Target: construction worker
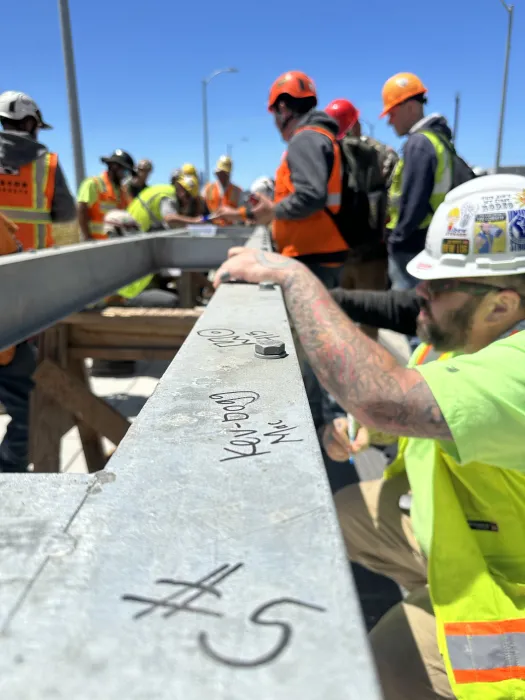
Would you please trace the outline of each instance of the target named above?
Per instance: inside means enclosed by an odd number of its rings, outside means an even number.
[[[246,204],[238,208],[228,207],[222,207],[213,215],[209,217],[210,221],[215,222],[215,217],[222,218],[231,223],[240,223],[242,222],[247,224],[254,223],[252,213],[253,207],[258,201],[258,195],[261,194],[265,197],[273,200],[275,188],[275,180],[266,176],[261,176],[254,181],[250,187],[249,195]]]
[[[136,170],[136,175],[131,177],[125,184],[128,195],[130,200],[136,197],[141,192],[148,187],[147,181],[153,171],[153,165],[151,160],[143,159],[138,162]]]
[[[361,201],[368,202],[368,210],[364,212],[363,231],[356,235],[355,245],[351,245],[341,278],[341,286],[346,289],[369,290],[385,290],[388,284],[387,261],[387,254],[384,235],[388,185],[398,156],[392,148],[362,134],[359,118],[361,112],[347,99],[337,99],[328,104],[324,111],[339,124],[339,132],[337,137],[346,156],[349,169],[356,170],[352,175],[357,186],[367,197]],[[376,327],[363,324],[361,330],[377,341],[378,331]]]
[[[203,199],[199,196],[199,188],[197,179],[192,176],[180,174],[178,170],[173,173],[170,184],[152,186],[141,192],[139,196],[132,201],[128,208],[129,212],[139,224],[142,230],[146,232],[152,229],[173,228],[202,223],[206,221],[205,207]]]
[[[228,156],[221,156],[217,162],[215,172],[216,179],[214,183],[209,183],[204,187],[203,196],[208,210],[212,216],[223,207],[236,208],[240,206],[242,198],[242,190],[231,182],[231,176],[233,165],[231,158]],[[228,225],[225,219],[214,217],[214,224],[219,226]]]
[[[383,348],[360,332],[304,266],[271,253],[236,248],[217,273],[218,283],[234,279],[256,283],[266,279],[282,285],[288,312],[297,328],[310,361],[328,391],[365,426],[399,436],[399,456],[385,479],[346,487],[334,497],[350,558],[396,580],[410,595],[387,613],[372,631],[371,640],[385,700],[501,699],[525,697],[525,665],[521,649],[525,620],[523,609],[525,562],[521,535],[525,521],[525,471],[523,458],[525,362],[525,243],[507,234],[505,252],[476,253],[474,241],[479,220],[524,217],[525,177],[513,175],[493,175],[468,182],[450,192],[436,211],[428,231],[425,250],[409,263],[408,273],[420,280],[417,291],[421,298],[417,332],[426,343],[415,355],[409,368],[403,367]],[[462,214],[461,230],[449,233],[449,216],[458,208]],[[410,488],[413,497],[409,516],[399,499]]]
[[[381,117],[387,117],[398,136],[407,136],[402,157],[396,165],[389,192],[389,214],[387,244],[389,259],[389,275],[394,289],[404,289],[414,287],[418,281],[407,272],[407,263],[423,250],[427,231],[433,214],[451,188],[471,178],[473,171],[461,172],[465,163],[455,156],[452,144],[452,133],[445,118],[437,113],[424,117],[424,106],[427,101],[427,89],[418,76],[411,73],[399,73],[390,78],[384,85],[382,94],[384,107]]]
[[[110,156],[100,158],[101,162],[107,165],[107,169],[101,175],[85,179],[80,186],[77,197],[78,207],[78,220],[82,234],[86,240],[103,240],[108,238],[103,229],[105,214],[113,209],[126,209],[131,200],[124,186],[125,179],[130,175],[135,176],[136,171],[133,159],[127,152],[117,148]]]
[[[4,131],[0,135],[0,210],[17,225],[17,236],[24,249],[41,249],[54,245],[52,224],[70,222],[75,219],[76,213],[75,203],[67,184],[56,153],[51,153],[38,140],[39,129],[52,129],[43,119],[39,107],[27,94],[15,91],[8,91],[0,94],[0,121]]]

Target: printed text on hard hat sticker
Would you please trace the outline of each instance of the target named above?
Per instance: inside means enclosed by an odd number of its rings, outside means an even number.
[[[449,254],[468,255],[469,251],[469,240],[448,238],[443,240],[442,245],[442,254]]]

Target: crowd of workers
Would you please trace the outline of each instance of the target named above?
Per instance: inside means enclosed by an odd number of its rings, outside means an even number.
[[[216,182],[200,184],[195,167],[187,164],[172,174],[170,184],[147,186],[153,164],[143,160],[136,169],[130,154],[119,150],[102,159],[107,171],[82,183],[75,207],[56,157],[37,141],[38,130],[48,128],[33,100],[18,92],[0,95],[0,211],[15,223],[21,248],[41,248],[52,243],[52,222],[77,218],[84,237],[96,239],[132,232],[210,222],[220,225],[238,221],[272,226],[274,253],[235,248],[215,276],[215,286],[235,280],[276,282],[282,286],[288,311],[305,357],[303,373],[314,420],[326,453],[340,462],[372,443],[398,441],[397,456],[381,480],[350,486],[334,495],[349,558],[393,579],[408,592],[404,601],[389,611],[372,631],[371,642],[386,700],[499,700],[525,698],[525,561],[520,548],[525,522],[525,480],[521,431],[525,426],[523,358],[525,331],[525,177],[498,175],[477,178],[455,151],[451,131],[442,115],[424,116],[427,88],[417,76],[404,72],[391,77],[383,87],[384,114],[398,135],[406,137],[401,159],[393,150],[361,134],[358,109],[348,100],[337,99],[319,111],[315,85],[307,74],[289,70],[272,84],[267,107],[287,147],[273,181],[263,177],[246,200],[231,180],[232,160],[221,156],[216,167]],[[0,360],[0,400],[16,398],[21,376],[30,385],[28,343],[23,343]],[[377,328],[390,328],[419,340],[407,368],[400,365],[377,341]],[[27,469],[27,453],[23,454],[24,435],[12,433],[21,425],[14,416],[0,450],[0,472]],[[0,223],[12,235],[11,222]],[[350,436],[350,422],[358,426]]]

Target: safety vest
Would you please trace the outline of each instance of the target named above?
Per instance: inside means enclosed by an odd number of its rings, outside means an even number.
[[[398,462],[407,459],[422,466],[426,460],[434,458],[433,484],[434,516],[432,542],[428,562],[429,589],[436,621],[438,644],[456,700],[505,700],[525,698],[525,556],[523,552],[525,529],[525,474],[514,470],[502,469],[478,462],[460,465],[434,440],[400,439]]]
[[[205,188],[204,195],[205,201],[211,215],[222,206],[226,206],[236,208],[239,206],[242,194],[242,190],[238,187],[230,183],[224,192],[222,193],[218,183],[208,183]],[[229,225],[229,222],[223,219],[217,219],[213,221],[214,225],[222,226]]]
[[[88,208],[90,234],[93,239],[104,240],[109,237],[104,232],[104,218],[106,213],[114,209],[126,209],[131,202],[125,188],[120,188],[117,195],[107,172],[103,172],[100,176],[93,178],[97,189],[97,199],[95,203]]]
[[[17,236],[24,250],[33,249],[40,249],[51,247],[54,243],[52,232],[52,224],[51,213],[55,187],[56,172],[58,164],[58,154],[46,152],[32,162],[22,166],[13,172],[0,174],[0,211],[10,218],[18,227]]]
[[[14,223],[2,214],[0,212],[0,256],[12,254],[17,252],[22,248],[16,237],[17,227]],[[15,354],[16,350],[15,346],[12,346],[4,350],[0,351],[0,366],[5,366],[11,362]]]
[[[342,236],[329,213],[323,209],[316,212],[302,219],[295,220],[289,219],[277,219],[273,221],[272,235],[278,251],[283,255],[290,257],[299,257],[309,255],[321,255],[326,258],[326,254],[338,253],[348,251],[348,246]],[[305,126],[296,131],[293,138],[302,131],[310,130],[324,135],[331,140],[334,156],[334,160],[327,187],[327,197],[326,208],[333,214],[337,214],[341,206],[342,188],[342,161],[340,148],[333,134],[329,131],[317,126]],[[275,177],[274,203],[278,203],[296,191],[285,151]]]
[[[164,198],[176,199],[175,187],[171,185],[162,185],[149,186],[136,196],[128,206],[128,211],[139,224],[142,230],[146,232],[152,229],[159,229],[166,228],[161,215],[161,203]]]
[[[416,133],[424,135],[431,143],[435,149],[437,160],[437,166],[434,178],[434,187],[429,202],[429,213],[419,225],[418,229],[427,229],[434,213],[452,187],[452,170],[451,157],[442,141],[431,131],[424,130]],[[387,225],[387,229],[395,229],[399,220],[403,183],[404,159],[400,158],[395,167],[389,192],[389,206],[388,211],[389,219]]]

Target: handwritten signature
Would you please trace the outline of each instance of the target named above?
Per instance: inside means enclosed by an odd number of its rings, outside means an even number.
[[[252,331],[236,335],[235,331],[228,329],[205,329],[198,332],[198,335],[207,339],[217,347],[221,348],[228,347],[235,347],[245,345],[254,345],[261,340],[271,340],[279,338],[278,333],[270,333],[266,331]]]
[[[257,401],[261,396],[255,391],[239,391],[212,394],[209,398],[219,405],[224,410],[223,423],[230,423],[228,433],[233,436],[229,441],[229,446],[222,449],[231,456],[222,457],[221,462],[257,456],[271,453],[271,449],[265,448],[282,443],[293,443],[302,442],[303,438],[289,439],[293,431],[297,430],[297,426],[288,426],[280,419],[266,423],[271,429],[266,433],[242,424],[250,418],[247,407]]]

